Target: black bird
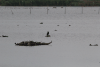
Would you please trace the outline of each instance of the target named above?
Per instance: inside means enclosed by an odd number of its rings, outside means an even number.
[[[47,37],[49,34],[49,30],[47,33]]]

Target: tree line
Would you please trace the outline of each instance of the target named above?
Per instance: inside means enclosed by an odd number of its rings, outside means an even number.
[[[0,0],[0,5],[3,6],[100,6],[100,0],[90,0],[89,2],[85,2],[82,0]]]

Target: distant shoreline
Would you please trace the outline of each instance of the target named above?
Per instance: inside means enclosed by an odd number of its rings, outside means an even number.
[[[0,5],[3,6],[100,6],[100,1],[96,0],[88,0],[90,1],[86,0],[15,0],[17,1],[13,0],[0,0]]]

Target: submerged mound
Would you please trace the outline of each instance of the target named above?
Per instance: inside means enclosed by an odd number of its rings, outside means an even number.
[[[43,42],[39,42],[29,41],[23,41],[19,43],[15,43],[15,45],[22,46],[35,46],[44,45],[48,45],[52,43],[52,41],[48,43]]]

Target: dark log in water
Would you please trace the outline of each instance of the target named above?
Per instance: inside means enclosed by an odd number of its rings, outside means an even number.
[[[98,46],[98,44],[93,44],[95,45],[90,44],[89,46]]]
[[[48,43],[43,42],[39,42],[29,41],[23,41],[19,43],[15,43],[15,45],[22,46],[35,46],[44,45],[48,45],[52,43],[52,41]]]
[[[3,35],[1,36],[3,37],[7,37],[9,36]]]

